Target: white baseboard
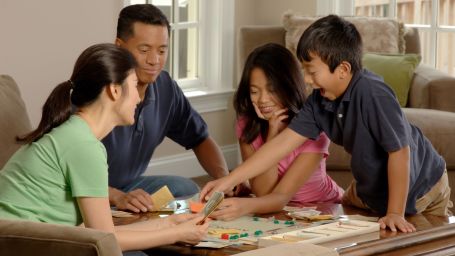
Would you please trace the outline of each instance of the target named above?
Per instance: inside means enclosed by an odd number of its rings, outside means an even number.
[[[193,151],[189,150],[187,152],[180,154],[152,159],[144,175],[175,175],[185,177],[195,177],[208,174],[205,171],[200,165]],[[227,163],[229,169],[235,168],[238,164],[239,151],[237,144],[228,145],[220,147],[223,154]]]

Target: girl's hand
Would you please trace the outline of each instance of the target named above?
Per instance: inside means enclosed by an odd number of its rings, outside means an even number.
[[[398,214],[392,213],[388,213],[387,215],[379,219],[378,223],[380,224],[381,229],[385,229],[388,227],[392,230],[390,231],[396,232],[398,227],[398,230],[405,233],[410,232],[414,232],[417,230],[416,229],[413,224],[412,224],[407,221],[406,221],[404,217]]]
[[[249,208],[248,199],[249,198],[239,198],[233,197],[235,198],[230,198],[224,199],[216,211],[211,214],[212,218],[226,221],[235,219],[239,217],[247,214],[251,212]]]
[[[194,245],[200,242],[207,234],[210,221],[208,217],[201,226],[196,224],[203,219],[202,215],[198,214],[197,217],[191,219],[180,224],[175,227],[178,238],[176,241]]]
[[[267,141],[273,138],[278,134],[285,128],[287,127],[287,123],[284,121],[289,117],[287,113],[289,109],[282,109],[275,111],[268,120],[269,126]]]

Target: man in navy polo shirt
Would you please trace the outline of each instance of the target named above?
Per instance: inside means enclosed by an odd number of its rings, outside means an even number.
[[[163,68],[165,64],[168,54],[170,28],[168,20],[160,10],[154,6],[149,4],[126,6],[120,13],[117,26],[117,33],[116,44],[130,51],[135,57],[138,63],[136,71],[138,78],[138,90],[141,100],[137,107],[135,117],[136,123],[131,126],[116,127],[103,141],[107,151],[109,168],[109,195],[110,203],[120,209],[127,209],[137,212],[151,210],[152,204],[149,194],[166,184],[175,197],[191,195],[199,191],[198,186],[189,179],[177,176],[142,176],[148,165],[156,147],[167,137],[186,148],[194,151],[202,167],[214,178],[219,178],[228,174],[227,165],[219,148],[212,138],[208,134],[207,125],[199,114],[193,109],[181,90],[176,83]]]

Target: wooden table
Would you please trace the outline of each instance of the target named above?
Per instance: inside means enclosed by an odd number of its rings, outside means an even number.
[[[379,239],[363,242],[358,241],[365,241],[365,235],[342,239],[326,243],[320,245],[336,248],[340,255],[401,255],[455,255],[455,223],[455,217],[446,218],[429,215],[416,215],[407,218],[407,220],[414,224],[418,231],[413,233],[392,232],[389,230],[383,230],[379,231]],[[258,248],[251,245],[231,246],[220,249],[198,248],[179,245],[170,245],[147,250],[148,255],[192,255],[219,256],[230,255]],[[366,216],[376,216],[361,209],[335,204],[318,204],[316,208],[324,214],[341,215],[353,215],[358,214]],[[121,225],[146,220],[152,218],[156,218],[156,214],[150,213],[148,214],[137,214],[133,217],[129,218],[114,218],[115,225]],[[263,217],[275,216],[278,219],[287,219],[283,212],[266,215],[259,215]]]

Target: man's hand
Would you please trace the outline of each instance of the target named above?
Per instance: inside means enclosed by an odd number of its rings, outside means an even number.
[[[406,221],[404,217],[398,214],[394,213],[388,213],[387,215],[379,219],[378,223],[380,224],[381,229],[385,229],[389,227],[391,231],[396,232],[398,227],[398,230],[405,233],[409,232],[413,232],[417,231],[413,224],[410,223]]]
[[[145,212],[153,210],[153,204],[150,195],[142,189],[137,189],[127,193],[121,191],[110,187],[109,191],[110,203],[120,210],[129,210],[137,213],[140,212]]]
[[[230,175],[208,182],[203,188],[200,193],[200,201],[208,201],[213,192],[218,191],[223,192],[226,194],[230,192],[232,193],[233,188],[236,184],[232,184]]]

